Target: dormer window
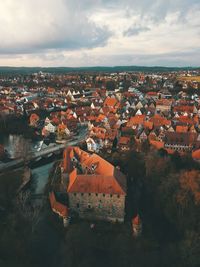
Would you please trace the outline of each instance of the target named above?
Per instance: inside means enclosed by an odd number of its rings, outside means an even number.
[[[92,171],[94,171],[97,167],[97,165],[96,164],[92,164],[91,167]]]
[[[74,156],[72,159],[72,162],[77,162],[77,160]]]

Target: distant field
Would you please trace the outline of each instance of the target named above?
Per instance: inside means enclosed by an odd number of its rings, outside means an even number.
[[[186,81],[195,81],[200,82],[200,76],[195,76],[187,77],[181,76],[177,78],[179,79],[177,80]]]

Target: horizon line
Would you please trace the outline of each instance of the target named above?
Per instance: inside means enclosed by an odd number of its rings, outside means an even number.
[[[67,68],[71,69],[88,68],[117,68],[130,67],[147,68],[175,68],[179,69],[186,68],[192,68],[196,69],[200,68],[200,66],[176,66],[154,65],[150,66],[140,65],[112,65],[108,66],[104,65],[98,65],[82,66],[78,66],[74,67],[70,66],[17,66],[3,65],[1,66],[0,64],[0,68]]]

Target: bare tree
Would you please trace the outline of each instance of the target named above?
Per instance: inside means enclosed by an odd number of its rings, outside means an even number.
[[[21,191],[17,196],[16,205],[18,210],[21,215],[29,224],[31,228],[31,232],[33,233],[41,219],[41,214],[40,214],[44,204],[43,200],[39,202],[41,203],[37,203],[35,200],[34,203],[31,199],[31,192],[30,190],[26,190],[25,192]]]

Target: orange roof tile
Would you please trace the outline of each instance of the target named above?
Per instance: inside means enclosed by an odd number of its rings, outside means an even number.
[[[200,149],[193,151],[192,154],[192,158],[196,160],[200,160]]]
[[[111,107],[115,107],[116,104],[118,104],[118,100],[115,98],[109,97],[108,96],[104,102],[104,106],[107,107],[105,106]]]
[[[103,114],[98,114],[100,115],[96,118],[96,122],[101,122],[107,117]]]
[[[149,140],[150,144],[155,147],[155,148],[159,150],[159,149],[164,148],[164,142],[152,140]]]
[[[96,154],[90,154],[83,151],[77,147],[72,147],[67,149],[67,156],[65,156],[64,160],[70,162],[73,155],[70,156],[72,150],[74,151],[74,155],[80,163],[84,172],[79,175],[76,170],[71,169],[71,171],[69,174],[69,184],[67,190],[70,193],[74,192],[89,193],[94,193],[117,194],[121,194],[126,195],[126,180],[124,175],[111,164]],[[95,171],[91,172],[92,168],[95,164],[96,168]],[[67,169],[70,171],[70,168]]]
[[[171,106],[172,102],[172,100],[166,99],[160,99],[156,101],[156,106],[160,105]]]
[[[158,114],[157,114],[150,118],[150,121],[153,122],[154,126],[157,127],[165,125],[171,125],[171,121],[166,119],[167,118],[165,118]]]
[[[193,113],[194,107],[195,106],[180,105],[182,106],[175,106],[174,108],[174,112],[186,112]]]
[[[116,179],[115,179],[111,176],[96,175],[92,175],[92,177],[89,175],[77,175],[77,176],[73,184],[69,187],[68,188],[68,193],[76,192],[83,193],[91,193],[118,194],[125,195],[125,193],[121,186],[119,184]]]
[[[132,224],[137,225],[139,225],[141,222],[139,215],[137,214],[132,220]]]
[[[30,120],[39,120],[39,116],[37,114],[33,113],[32,113],[30,117]]]
[[[149,129],[150,130],[154,129],[153,128],[153,122],[148,121],[144,121],[144,124],[143,122],[144,127]]]
[[[67,207],[56,200],[54,192],[53,191],[49,193],[49,197],[50,203],[52,210],[56,213],[60,215],[58,216],[67,217],[68,215],[69,211]]]
[[[144,121],[146,116],[144,115],[137,115],[132,117],[131,117],[128,123],[127,122],[127,127],[132,127],[134,125],[143,124]]]
[[[183,132],[188,132],[188,126],[178,126],[180,125],[176,126],[176,132],[182,133]]]
[[[186,116],[178,116],[180,117],[176,118],[178,121],[183,123],[192,125],[194,123],[192,118],[190,118]]]
[[[118,144],[125,145],[129,144],[130,140],[130,137],[120,137],[119,142],[118,140]]]

